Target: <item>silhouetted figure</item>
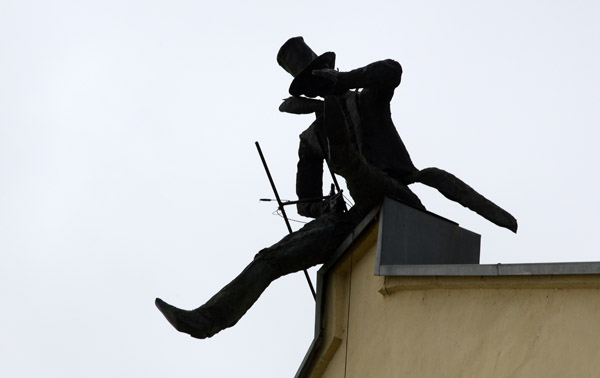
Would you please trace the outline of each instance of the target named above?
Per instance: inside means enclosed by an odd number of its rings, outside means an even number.
[[[438,168],[416,169],[391,119],[390,104],[395,88],[400,84],[402,72],[400,64],[391,59],[375,62],[364,67],[347,72],[334,71],[335,55],[332,51],[317,56],[305,43],[301,37],[289,39],[282,47],[278,55],[278,63],[295,78],[289,88],[292,95],[281,104],[280,111],[297,114],[316,114],[316,120],[300,135],[299,158],[296,187],[299,199],[322,197],[322,182],[323,160],[327,159],[333,171],[346,179],[351,193],[357,205],[369,205],[380,200],[379,191],[417,208],[424,208],[418,198],[406,185],[419,182],[437,189],[448,198],[462,204],[496,224],[516,232],[518,223],[511,215],[479,194],[455,176]],[[332,210],[329,201],[317,202],[302,202],[297,205],[299,213],[313,218]],[[323,96],[324,101],[306,97]]]
[[[304,199],[322,196],[323,159],[327,160],[334,172],[344,177],[356,205],[344,213],[340,194],[324,201],[298,203],[299,214],[317,218],[272,246],[261,250],[243,272],[202,306],[192,311],[178,309],[157,298],[155,304],[175,328],[197,338],[210,337],[221,330],[233,326],[253,304],[272,281],[284,275],[302,270],[325,262],[363,217],[387,195],[416,208],[425,209],[420,201],[407,185],[418,182],[434,187],[447,197],[475,211],[496,224],[516,232],[518,223],[511,215],[482,196],[453,175],[437,168],[417,169],[412,162],[408,153],[391,120],[390,102],[401,79],[402,71],[400,64],[392,60],[379,61],[349,72],[334,71],[335,55],[332,51],[317,56],[305,43],[301,36],[288,40],[281,48],[277,57],[278,63],[294,77],[290,89],[291,96],[280,105],[280,111],[298,114],[316,114],[316,120],[300,137],[297,189],[298,198]],[[318,96],[325,100],[314,100]]]

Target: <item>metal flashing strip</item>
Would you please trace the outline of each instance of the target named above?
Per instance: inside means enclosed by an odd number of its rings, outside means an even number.
[[[326,277],[330,269],[345,255],[349,248],[363,232],[367,227],[371,225],[373,221],[377,220],[380,213],[381,206],[379,205],[373,208],[354,229],[335,251],[329,261],[324,264],[317,272],[317,298],[315,312],[315,336],[305,356],[302,361],[294,378],[301,378],[308,377],[310,373],[310,369],[317,353],[323,341],[323,329],[322,320],[324,308]]]
[[[564,262],[560,263],[536,263],[514,264],[453,264],[419,265],[383,265],[379,267],[379,275],[382,276],[490,276],[513,276],[554,275],[600,275],[600,262]]]

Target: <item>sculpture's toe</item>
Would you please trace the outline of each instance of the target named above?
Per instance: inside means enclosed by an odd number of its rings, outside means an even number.
[[[213,321],[200,309],[192,311],[188,311],[180,309],[169,304],[156,297],[155,304],[171,325],[180,332],[186,333],[195,338],[202,339],[213,336],[214,334],[218,332]]]
[[[165,317],[171,325],[179,331],[184,332],[181,328],[181,323],[179,320],[179,314],[184,311],[173,306],[165,302],[159,298],[156,298],[155,303],[156,306],[159,310]]]

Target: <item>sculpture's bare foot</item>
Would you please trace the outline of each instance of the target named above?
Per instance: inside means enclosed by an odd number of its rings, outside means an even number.
[[[159,298],[156,297],[155,304],[171,325],[180,332],[186,333],[195,338],[202,339],[211,337],[221,330],[217,327],[213,319],[201,308],[191,311],[183,310],[173,306],[165,302]]]

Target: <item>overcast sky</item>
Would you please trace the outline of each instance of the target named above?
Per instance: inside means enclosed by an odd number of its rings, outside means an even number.
[[[312,117],[279,113],[277,108],[286,94],[292,77],[276,64],[276,52],[289,37],[302,35],[317,54],[335,50],[339,70],[347,70],[390,57],[403,65],[403,80],[392,101],[393,120],[418,168],[434,166],[450,171],[513,214],[520,221],[518,235],[499,228],[430,189],[413,186],[428,209],[482,235],[481,261],[491,263],[600,260],[597,244],[600,206],[598,195],[600,54],[599,4],[595,1],[455,1],[451,2],[347,1],[341,2],[225,1],[0,1],[0,299],[0,375],[8,377],[293,377],[313,337],[314,302],[301,273],[275,281],[238,325],[202,342],[175,331],[154,307],[155,296],[183,308],[196,308],[239,273],[258,251],[287,234],[282,219],[272,214],[276,206],[257,199],[273,196],[253,143],[260,140],[282,198],[294,199],[298,136],[312,121]]]

